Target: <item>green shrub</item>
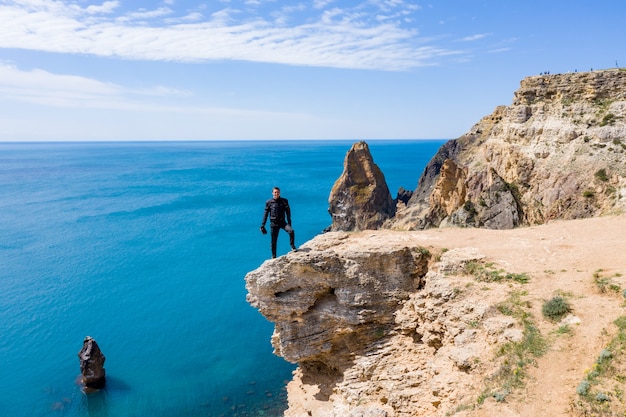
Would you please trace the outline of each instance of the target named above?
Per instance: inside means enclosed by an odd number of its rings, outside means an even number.
[[[596,178],[600,180],[601,181],[606,182],[610,179],[609,178],[607,174],[606,169],[600,169],[594,174]]]
[[[591,370],[587,371],[584,379],[579,385],[576,390],[579,397],[574,403],[577,416],[626,416],[623,411],[625,407],[623,386],[626,381],[626,376],[623,371],[626,348],[626,316],[621,316],[613,322],[619,328],[619,332],[599,354]],[[597,270],[596,276],[600,276],[601,270]],[[612,381],[618,382],[615,385]]]
[[[626,331],[626,316],[622,316],[620,317],[614,321],[614,323],[620,330],[621,331]]]
[[[578,394],[582,396],[587,395],[588,392],[590,387],[590,383],[586,380],[583,380],[578,386],[576,390]]]
[[[603,293],[607,292],[608,289],[618,294],[623,290],[620,285],[613,282],[611,277],[606,277],[602,275],[603,270],[600,269],[595,272],[593,276],[594,278],[594,282],[599,291]],[[619,277],[621,274],[615,274],[614,277]]]
[[[500,269],[496,269],[494,265],[491,263],[484,264],[478,261],[469,261],[464,268],[465,273],[474,276],[477,281],[484,282],[500,282],[504,280],[509,280],[524,284],[528,283],[530,281],[530,277],[525,273],[508,273]]]
[[[529,294],[525,291],[514,291],[509,294],[508,299],[498,304],[497,308],[502,313],[515,318],[523,327],[523,336],[521,340],[508,342],[500,346],[496,353],[500,366],[499,370],[487,379],[487,385],[476,401],[481,404],[489,397],[493,397],[496,402],[502,402],[515,389],[523,386],[527,375],[527,369],[529,365],[536,365],[536,359],[546,353],[550,342],[540,334],[540,330],[533,324],[530,302],[524,299]]]
[[[612,358],[612,354],[610,350],[606,349],[603,349],[600,354],[597,360],[597,363],[600,364],[607,360],[611,359]]]
[[[556,332],[558,334],[572,334],[572,329],[568,326],[570,325],[563,325],[559,327]]]
[[[470,200],[466,200],[463,206],[464,210],[468,213],[470,217],[474,217],[478,213],[474,205]]]
[[[504,392],[495,392],[493,395],[494,398],[496,402],[504,402],[508,393],[509,392],[505,390]]]
[[[605,115],[600,123],[600,126],[611,125],[613,125],[615,122],[616,118],[614,114],[610,113],[609,113]]]
[[[544,303],[542,310],[543,315],[547,318],[553,321],[557,321],[570,312],[571,308],[568,302],[564,298],[559,296],[555,296],[550,300]]]

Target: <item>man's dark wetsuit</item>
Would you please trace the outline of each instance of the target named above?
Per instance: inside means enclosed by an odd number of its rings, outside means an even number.
[[[261,227],[264,228],[269,215],[271,231],[271,244],[272,258],[276,257],[277,240],[280,229],[284,229],[289,235],[291,248],[295,251],[295,234],[293,229],[291,226],[291,214],[289,204],[287,199],[279,197],[277,199],[273,198],[266,201],[265,210]]]

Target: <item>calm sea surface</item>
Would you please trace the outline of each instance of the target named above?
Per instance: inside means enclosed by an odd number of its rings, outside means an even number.
[[[255,142],[83,143],[0,143],[0,401],[0,417],[75,416],[105,417],[278,416],[285,410],[285,384],[295,366],[272,354],[270,339],[273,326],[246,302],[244,276],[270,256],[269,237],[259,233],[265,200],[271,197],[271,188],[276,184],[290,201],[297,245],[312,238],[330,224],[327,199],[332,186],[343,170],[343,159],[353,142],[341,141],[305,142],[271,141]],[[394,198],[399,187],[414,190],[424,167],[444,141],[368,141],[372,155],[384,174]],[[77,355],[87,334],[95,338],[106,357],[107,387],[96,394],[84,395],[75,381],[80,373]],[[279,255],[289,251],[287,233],[279,235]]]

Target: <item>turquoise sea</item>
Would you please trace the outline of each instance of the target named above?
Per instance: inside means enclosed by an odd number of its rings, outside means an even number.
[[[271,197],[271,188],[276,184],[290,201],[297,245],[311,239],[331,223],[327,210],[330,189],[343,170],[343,160],[353,141],[249,141],[241,142],[0,143],[0,376],[0,417],[78,416],[107,417],[280,416],[286,407],[284,387],[295,366],[272,354],[270,338],[274,326],[246,303],[244,276],[270,257],[269,238],[259,232],[265,200]],[[368,141],[374,159],[384,173],[394,198],[399,187],[414,190],[424,167],[444,141],[379,141]],[[95,338],[106,357],[107,384],[105,390],[85,396],[76,382],[80,373],[77,355],[87,334]],[[287,233],[279,235],[279,256],[289,251]]]

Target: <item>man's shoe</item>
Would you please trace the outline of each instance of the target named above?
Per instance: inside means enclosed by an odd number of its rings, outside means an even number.
[[[293,252],[297,252],[298,251],[296,247],[294,246],[292,246],[292,250]]]

